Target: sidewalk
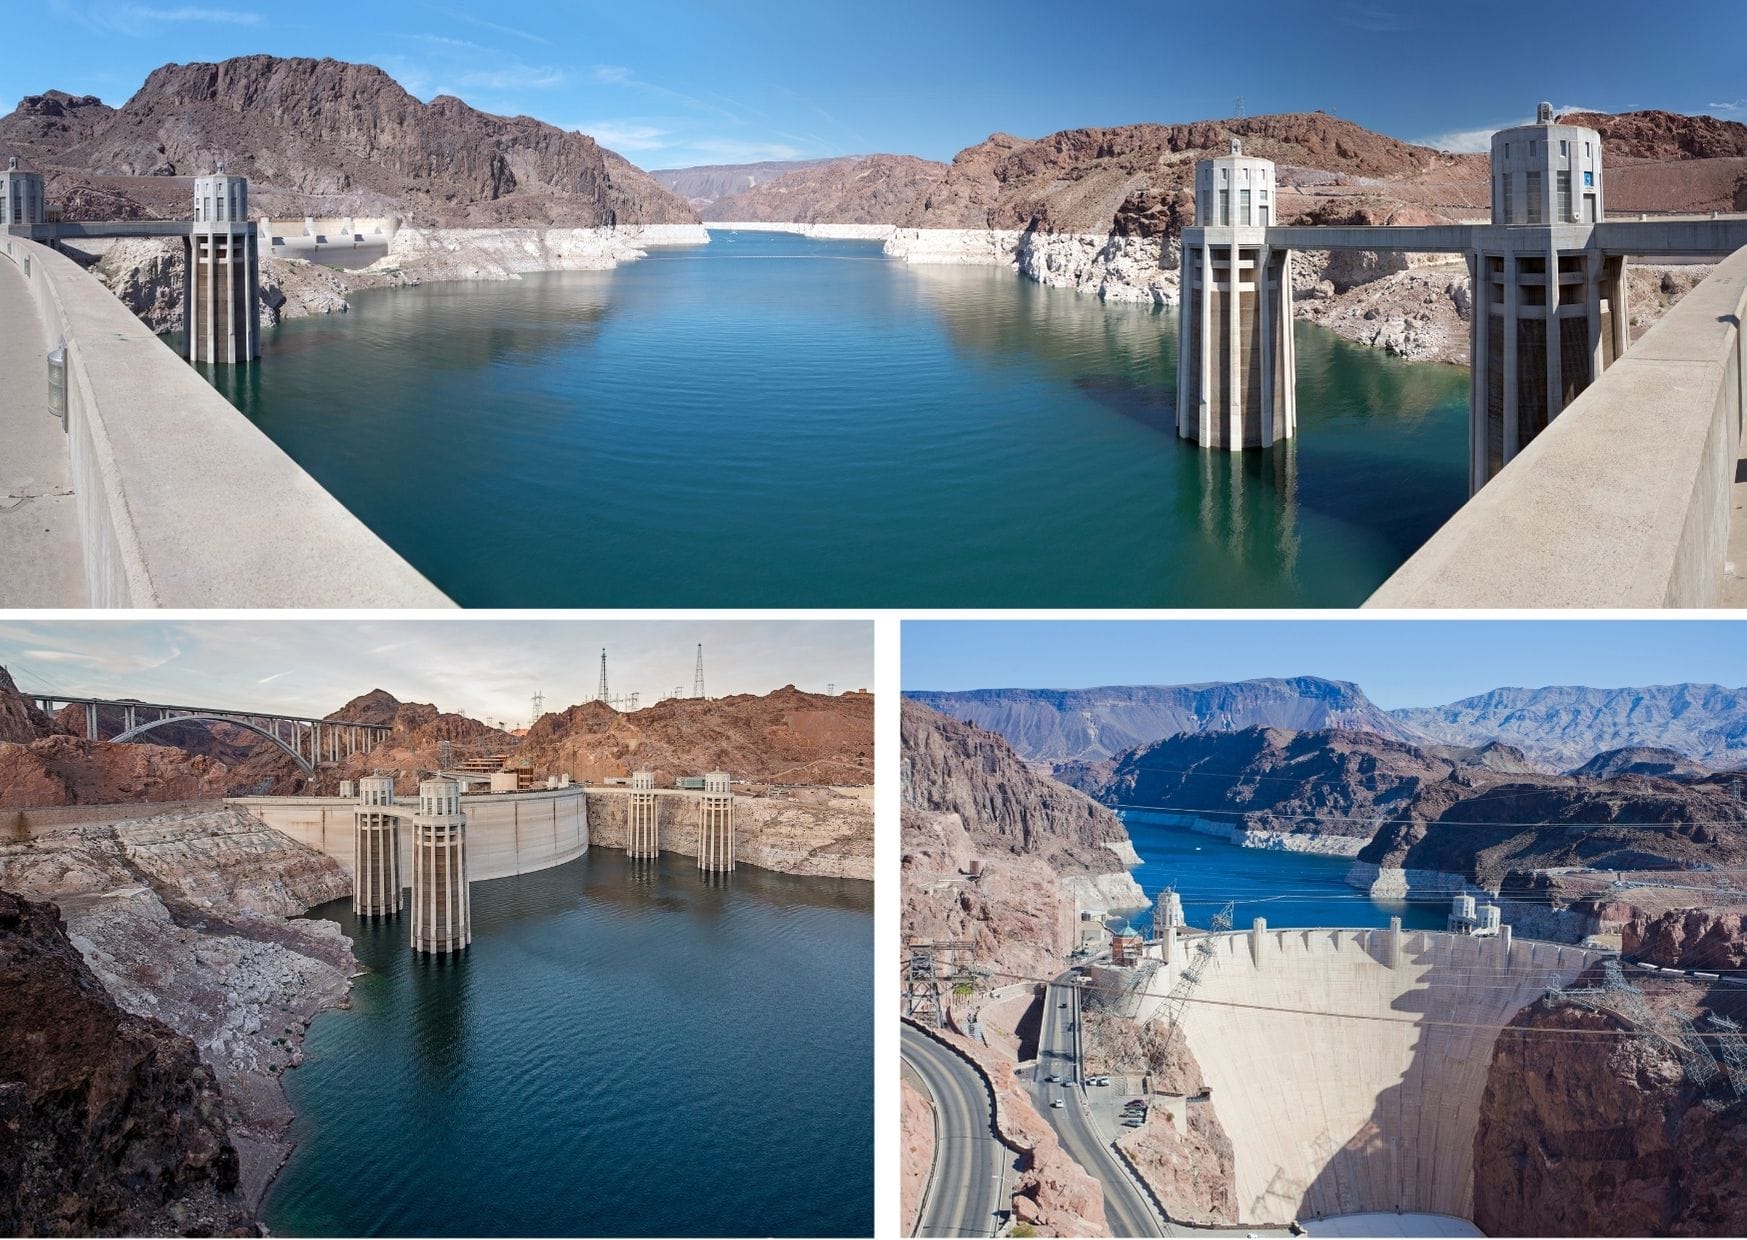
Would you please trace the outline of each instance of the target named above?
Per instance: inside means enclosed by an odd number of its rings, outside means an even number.
[[[46,354],[48,349],[30,290],[21,271],[9,260],[0,256],[0,607],[83,607],[88,605],[75,499],[72,489],[67,437],[48,411]]]

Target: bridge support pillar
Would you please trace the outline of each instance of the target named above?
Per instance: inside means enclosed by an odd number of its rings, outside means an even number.
[[[460,808],[459,786],[449,779],[432,779],[420,783],[418,812],[413,819],[413,865],[411,947],[419,953],[444,955],[463,951],[470,944],[470,886],[467,872],[466,819]]]
[[[654,773],[649,771],[638,771],[633,773],[628,806],[627,841],[627,856],[640,859],[658,858],[660,854],[658,816],[658,799],[654,793]]]
[[[1292,328],[1291,251],[1269,247],[1262,227],[1209,227],[1185,231],[1180,264],[1178,434],[1207,448],[1235,451],[1271,445],[1296,433],[1296,398]]]
[[[260,358],[259,315],[259,261],[257,225],[248,218],[247,178],[224,175],[222,167],[216,175],[195,178],[195,217],[185,244],[184,325],[188,360],[199,363],[244,363]]]
[[[380,916],[396,914],[402,909],[403,887],[401,879],[399,817],[382,811],[377,807],[392,807],[394,800],[394,779],[372,775],[359,780],[359,805],[355,812],[355,861],[353,910],[359,916]]]
[[[732,871],[735,867],[734,808],[728,774],[721,772],[706,774],[704,792],[700,799],[700,818],[697,861],[699,869],[707,871]]]

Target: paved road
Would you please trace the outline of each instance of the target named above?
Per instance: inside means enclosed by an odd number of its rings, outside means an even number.
[[[935,1161],[916,1235],[928,1237],[992,1237],[1004,1219],[1006,1204],[1002,1190],[1013,1155],[995,1136],[993,1102],[986,1083],[964,1059],[907,1023],[902,1028],[901,1052],[905,1064],[919,1079],[931,1099],[937,1118]]]
[[[1033,1093],[1036,1109],[1051,1121],[1069,1157],[1102,1183],[1106,1217],[1115,1237],[1149,1237],[1175,1234],[1174,1230],[1160,1218],[1094,1124],[1084,1096],[1074,1031],[1080,1019],[1080,991],[1068,982],[1071,973],[1046,986]],[[1050,1083],[1046,1078],[1052,1074],[1063,1078],[1061,1083]],[[1050,1105],[1059,1099],[1064,1105],[1059,1108]]]

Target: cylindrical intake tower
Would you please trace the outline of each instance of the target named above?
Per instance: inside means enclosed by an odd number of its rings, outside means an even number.
[[[627,855],[632,858],[657,858],[660,853],[658,821],[658,799],[654,793],[654,774],[650,771],[636,771],[632,776],[628,808]]]
[[[699,800],[700,820],[697,860],[700,869],[710,871],[732,871],[735,867],[734,808],[729,777],[725,772],[713,772],[705,775],[705,788]]]
[[[1269,446],[1294,434],[1296,413],[1293,355],[1290,251],[1268,247],[1266,230],[1277,220],[1274,166],[1270,160],[1243,156],[1240,140],[1232,138],[1229,155],[1196,162],[1196,227],[1183,231],[1180,264],[1178,434],[1205,447],[1233,450]]]
[[[361,916],[393,915],[402,910],[403,886],[401,879],[399,817],[380,808],[394,806],[394,781],[391,777],[371,776],[358,781],[358,807],[355,811],[355,837],[354,912]]]
[[[221,166],[217,174],[195,178],[194,218],[188,240],[185,269],[184,326],[189,360],[196,362],[239,363],[260,358],[258,303],[259,269],[257,226],[248,216],[247,178],[225,175]]]
[[[46,218],[46,202],[43,189],[43,178],[39,173],[20,169],[17,157],[8,157],[7,167],[0,171],[0,227],[42,224]]]
[[[469,882],[467,877],[466,816],[461,812],[459,787],[454,781],[438,778],[420,783],[418,812],[412,820],[413,860],[411,947],[416,951],[432,954],[446,954],[462,951],[471,942]]]
[[[1534,124],[1496,132],[1491,143],[1492,226],[1475,229],[1474,249],[1468,257],[1475,309],[1471,334],[1471,491],[1479,491],[1629,346],[1625,258],[1603,254],[1594,243],[1593,226],[1604,219],[1601,138],[1592,128],[1557,123],[1550,104],[1541,103]]]

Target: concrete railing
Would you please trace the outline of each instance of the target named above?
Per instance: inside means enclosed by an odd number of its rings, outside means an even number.
[[[68,444],[90,604],[102,607],[448,607],[451,601],[376,536],[130,313],[106,288],[61,253],[20,237],[0,237],[0,252],[24,272],[48,341],[67,341]]]
[[[1747,249],[1726,259],[1455,515],[1366,602],[1368,608],[1640,608],[1716,606],[1722,599],[1730,531],[1731,494],[1741,447],[1747,344],[1740,327],[1747,308]]]

